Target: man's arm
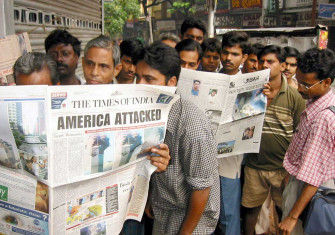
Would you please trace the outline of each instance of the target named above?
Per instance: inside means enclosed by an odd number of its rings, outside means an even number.
[[[281,223],[279,224],[279,228],[282,232],[283,235],[288,235],[291,233],[295,226],[300,215],[311,200],[314,195],[317,191],[318,187],[311,185],[307,183],[304,183],[304,186],[301,194],[298,199],[295,203],[292,209],[287,217],[283,219]]]
[[[210,191],[211,187],[209,187],[202,190],[193,190],[191,194],[189,204],[186,215],[184,219],[183,223],[179,232],[180,235],[184,235],[191,234],[196,227],[205,209],[209,196]]]

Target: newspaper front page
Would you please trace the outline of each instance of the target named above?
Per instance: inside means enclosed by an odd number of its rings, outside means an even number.
[[[161,91],[148,86],[132,85],[102,85],[93,87],[81,86],[58,86],[48,87],[48,98],[49,110],[48,131],[51,169],[49,182],[51,186],[57,186],[96,177],[108,171],[145,159],[151,153],[147,150],[163,142],[168,115],[171,106],[179,97],[175,94]]]
[[[19,57],[28,52],[32,51],[28,35],[26,32],[21,34],[11,35],[4,38],[0,38],[0,52],[1,50],[0,57],[0,86],[15,85],[13,74],[13,66],[15,62]]]
[[[14,210],[22,212],[17,214],[3,210],[9,217],[4,218],[2,225],[12,230],[9,234],[24,233],[29,234],[119,234],[126,219],[141,220],[147,198],[150,176],[156,168],[145,158],[152,153],[148,150],[164,141],[168,114],[173,103],[179,99],[179,95],[174,94],[175,89],[157,89],[152,86],[128,85],[102,85],[100,86],[22,86],[0,87],[0,120],[3,124],[0,128],[0,165],[4,166],[10,174],[15,175],[23,185],[20,190],[31,190],[30,194],[15,193],[22,198],[11,197],[11,201],[5,201],[0,198],[3,207],[8,208],[7,203],[19,208]],[[28,227],[18,225],[20,219],[29,221],[23,212],[23,208],[36,212],[33,222],[39,225],[34,227],[25,222]],[[15,186],[7,178],[14,178],[3,175],[0,188]],[[38,194],[36,188],[43,192],[36,201],[44,201],[38,204],[31,200]],[[46,215],[46,220],[38,220]],[[16,222],[18,227],[12,228]]]
[[[225,74],[196,71],[185,69],[182,70],[178,83],[178,93],[191,101],[199,107],[211,121],[212,129],[215,134],[215,138],[218,144],[218,157],[225,157],[250,152],[259,152],[259,147],[267,100],[262,92],[264,83],[268,83],[270,70],[264,70],[252,73],[233,75],[230,76]]]

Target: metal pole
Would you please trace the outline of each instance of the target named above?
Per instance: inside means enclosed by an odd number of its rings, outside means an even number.
[[[209,0],[208,18],[208,36],[209,38],[213,38],[214,36],[214,19],[215,7],[215,3],[214,1],[216,0]]]
[[[313,0],[312,10],[311,17],[311,26],[313,27],[315,26],[316,12],[316,6],[317,0]]]

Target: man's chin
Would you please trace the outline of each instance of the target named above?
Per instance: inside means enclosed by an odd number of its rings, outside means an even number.
[[[92,85],[96,85],[103,84],[102,82],[94,80],[86,80],[86,84]]]

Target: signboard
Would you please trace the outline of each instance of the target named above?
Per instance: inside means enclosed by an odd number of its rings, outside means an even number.
[[[258,8],[262,8],[262,1],[260,0],[231,0],[231,9],[243,9]]]
[[[318,48],[322,49],[326,49],[327,48],[328,40],[328,31],[324,30],[318,30],[318,43],[317,41]]]
[[[214,25],[217,27],[241,27],[242,22],[241,17],[240,15],[229,15],[223,14],[225,15],[216,16],[214,20]]]
[[[320,3],[319,6],[318,17],[320,18],[331,19],[335,19],[335,4],[324,4]]]
[[[167,20],[165,21],[157,21],[156,24],[156,28],[157,30],[168,31],[176,30],[176,24],[175,20]]]
[[[257,13],[253,14],[247,14],[243,15],[242,23],[243,27],[259,27],[260,25],[260,21],[261,15],[260,13]]]
[[[285,8],[292,8],[306,6],[312,6],[313,0],[285,0]]]

